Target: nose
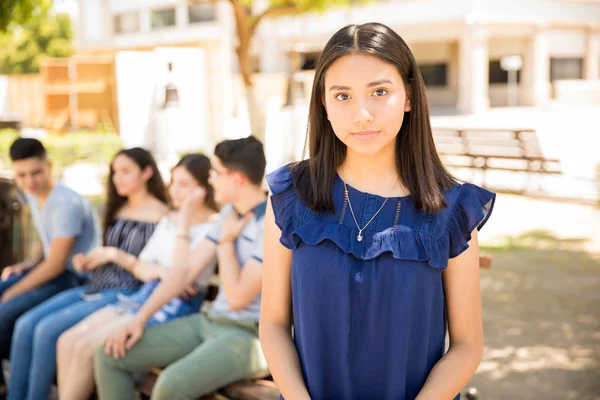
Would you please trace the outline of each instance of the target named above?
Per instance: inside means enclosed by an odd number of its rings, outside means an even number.
[[[360,127],[364,127],[373,121],[373,116],[369,109],[367,100],[357,101],[357,108],[354,118],[354,123]]]

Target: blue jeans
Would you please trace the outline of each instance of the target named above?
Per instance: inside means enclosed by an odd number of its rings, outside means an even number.
[[[67,271],[49,282],[1,304],[0,305],[0,359],[8,359],[11,346],[11,339],[13,335],[13,331],[16,320],[24,313],[64,290],[72,288],[81,284],[81,279],[74,274]],[[4,281],[0,281],[0,295],[26,275],[26,273],[18,276],[12,276]]]
[[[56,371],[56,344],[60,335],[94,312],[117,301],[118,293],[131,294],[133,290],[115,289],[107,289],[94,294],[94,298],[83,298],[89,289],[88,287],[78,287],[66,291],[55,296],[26,313],[17,320],[15,328],[11,350],[10,375],[8,399],[28,399],[40,400],[49,398],[51,386],[54,382]]]

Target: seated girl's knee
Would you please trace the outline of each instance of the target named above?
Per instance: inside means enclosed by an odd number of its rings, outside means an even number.
[[[162,373],[158,378],[153,388],[152,399],[160,400],[164,400],[176,398],[181,391],[181,383],[174,379],[170,379],[169,374]]]

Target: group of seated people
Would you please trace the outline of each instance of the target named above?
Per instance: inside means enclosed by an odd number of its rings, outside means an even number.
[[[186,155],[172,168],[170,184],[166,187],[151,154],[140,147],[121,150],[111,161],[101,225],[89,200],[52,178],[52,163],[40,141],[30,138],[19,138],[12,144],[10,151],[16,184],[24,192],[40,242],[30,258],[16,265],[3,266],[0,284],[0,358],[10,361],[7,381],[0,373],[2,388],[0,398],[41,400],[49,398],[56,382],[60,400],[88,399],[95,393],[101,399],[133,399],[135,390],[134,373],[159,367],[164,369],[154,387],[152,399],[195,399],[239,380],[267,375],[268,371],[258,338],[258,328],[262,275],[263,225],[267,196],[261,187],[266,163],[263,146],[255,137],[219,142],[211,159],[201,154]],[[219,293],[211,304],[202,304],[210,281],[218,266]]]

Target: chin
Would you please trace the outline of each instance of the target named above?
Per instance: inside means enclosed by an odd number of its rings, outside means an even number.
[[[365,155],[376,155],[388,150],[390,146],[395,147],[395,142],[394,140],[387,142],[385,140],[381,140],[385,138],[378,137],[373,140],[365,141],[353,140],[348,147],[354,152],[358,154]]]

